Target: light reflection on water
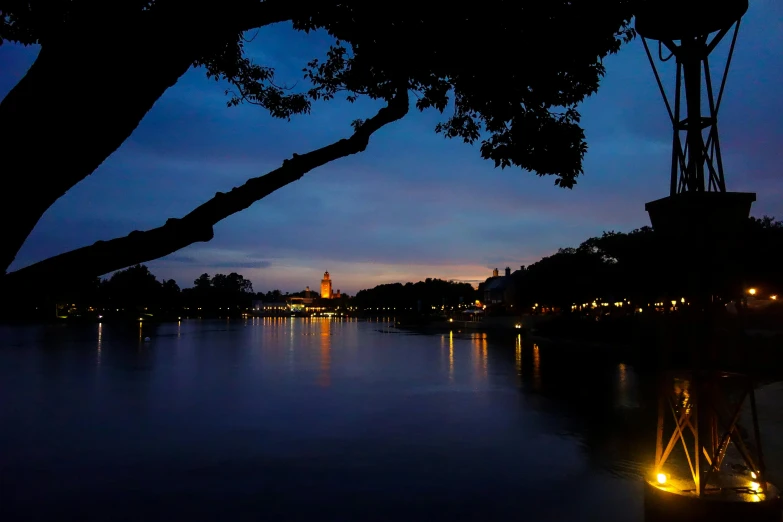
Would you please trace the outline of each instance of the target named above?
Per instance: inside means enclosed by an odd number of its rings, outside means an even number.
[[[449,331],[449,380],[452,384],[454,380],[454,335],[453,331]]]
[[[641,476],[652,457],[656,403],[647,390],[655,388],[629,364],[593,351],[530,342],[517,335],[496,339],[484,333],[409,335],[388,327],[389,320],[366,322],[325,319],[253,318],[248,320],[188,321],[165,325],[6,328],[0,331],[0,424],[0,457],[4,470],[1,499],[10,514],[44,519],[85,518],[110,510],[113,519],[160,520],[211,520],[256,517],[291,520],[510,519],[524,514],[525,520],[641,520]]]
[[[102,323],[98,323],[97,342],[96,365],[96,366],[100,367],[101,360],[102,342]]]
[[[331,358],[330,354],[331,338],[331,331],[332,321],[329,319],[322,319],[320,323],[320,368],[319,385],[323,387],[328,387],[330,384],[330,372]],[[294,329],[292,327],[291,331],[293,336]]]

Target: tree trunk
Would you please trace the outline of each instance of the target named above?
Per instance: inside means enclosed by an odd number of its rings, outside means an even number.
[[[0,270],[5,271],[44,212],[68,190],[91,173],[127,139],[158,98],[184,74],[198,55],[183,42],[171,42],[171,38],[160,34],[139,34],[137,26],[133,34],[98,35],[43,46],[35,62],[24,77],[0,103],[0,156],[3,162],[3,189],[0,193],[0,221],[4,230],[0,243]]]
[[[242,31],[288,20],[300,6],[285,0],[225,0],[219,9],[210,11],[184,1],[171,3],[153,12],[140,11],[135,14],[109,8],[98,12],[76,13],[84,19],[63,25],[59,33],[44,41],[39,55],[25,76],[0,103],[0,157],[3,166],[0,196],[0,266],[0,275],[5,273],[24,242],[44,212],[69,189],[89,175],[128,138],[161,95],[180,78],[196,60],[236,38]]]

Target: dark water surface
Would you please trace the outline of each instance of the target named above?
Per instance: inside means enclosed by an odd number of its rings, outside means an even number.
[[[112,325],[0,328],[0,520],[212,521],[223,520],[643,520],[641,479],[654,449],[655,414],[648,380],[620,358],[585,349],[565,348],[482,334],[408,335],[386,327],[388,321],[373,322],[289,319],[250,319],[246,321],[184,321],[178,324],[124,328]],[[773,385],[762,416],[774,432],[783,433],[780,386]],[[781,446],[766,435],[772,460]]]

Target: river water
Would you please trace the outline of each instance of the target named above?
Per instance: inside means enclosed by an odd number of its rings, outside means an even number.
[[[609,355],[599,350],[532,343],[513,336],[494,338],[481,333],[409,334],[387,327],[392,320],[258,319],[210,321],[189,320],[176,324],[129,326],[108,325],[12,327],[0,328],[0,520],[202,521],[229,520],[614,520],[643,521],[641,476],[647,471],[654,447],[655,412],[652,381],[617,354]],[[779,406],[783,388],[775,383],[760,391],[759,400],[770,468],[782,463],[783,415]]]

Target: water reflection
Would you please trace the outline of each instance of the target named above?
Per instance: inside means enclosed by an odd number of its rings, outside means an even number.
[[[533,343],[533,389],[536,391],[540,391],[541,387],[541,368],[540,349],[538,344]]]
[[[617,366],[616,393],[614,402],[615,408],[635,408],[639,406],[634,379],[634,374],[627,364],[620,362]]]
[[[318,384],[323,387],[329,387],[331,383],[331,376],[330,372],[331,362],[331,320],[327,318],[320,321],[321,330],[320,335],[320,368],[321,372],[318,380]]]
[[[102,343],[102,336],[103,332],[102,327],[102,323],[98,323],[97,342],[96,364],[99,368],[101,363]]]
[[[690,412],[691,403],[690,400],[690,380],[677,377],[673,379],[673,390],[675,398],[675,405],[676,403],[679,409],[683,409]]]
[[[486,333],[473,333],[470,338],[473,350],[472,351],[472,357],[474,365],[474,371],[477,378],[481,381],[485,381],[487,378],[488,370],[487,366],[488,362],[488,358]]]
[[[136,324],[87,326],[60,330],[47,348],[37,341],[17,350],[13,340],[0,344],[0,417],[7,421],[0,433],[0,447],[14,449],[4,456],[4,470],[30,498],[12,498],[10,511],[21,519],[56,520],[55,508],[72,519],[88,519],[112,497],[129,506],[128,519],[187,518],[190,522],[242,518],[234,510],[257,502],[270,519],[295,520],[511,520],[524,511],[526,520],[641,520],[640,475],[652,462],[657,409],[657,381],[638,372],[634,363],[582,345],[571,348],[522,338],[452,332],[434,335],[407,335],[363,322],[340,322],[324,319],[257,318],[246,329],[241,322],[188,321],[159,326],[144,323],[144,334],[154,338],[149,350],[136,350]],[[101,367],[101,394],[84,384],[95,369],[96,346]],[[339,516],[358,505],[368,506],[378,517]],[[236,502],[230,506],[220,500],[229,487]],[[689,383],[679,382],[679,393],[685,396]],[[284,371],[295,358],[297,371]],[[313,502],[301,502],[305,489]],[[56,374],[41,370],[56,365]],[[57,504],[39,501],[57,497]]]
[[[453,331],[449,331],[449,379],[450,383],[454,383],[454,336]]]

